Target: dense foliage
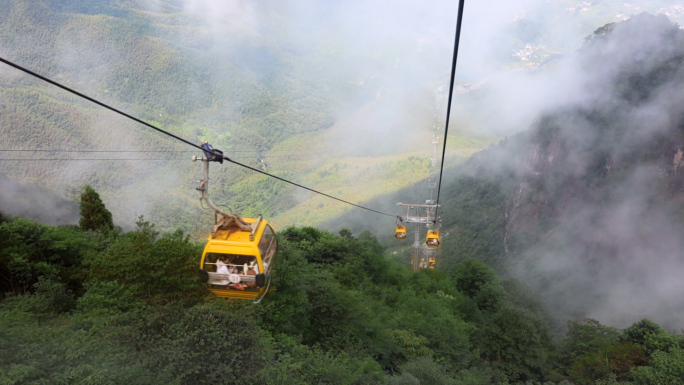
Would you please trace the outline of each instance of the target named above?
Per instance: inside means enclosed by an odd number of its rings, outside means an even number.
[[[356,236],[344,229],[338,235],[308,227],[287,229],[279,233],[280,249],[271,291],[260,305],[216,298],[207,293],[196,277],[195,268],[202,248],[180,232],[161,235],[141,217],[134,231],[91,232],[75,226],[51,227],[3,214],[1,226],[0,268],[5,299],[0,304],[0,381],[13,384],[78,382],[151,384],[156,383],[198,384],[202,383],[333,384],[473,384],[562,383],[589,384],[631,380],[638,384],[670,384],[681,375],[684,340],[646,319],[623,331],[594,322],[570,323],[567,338],[554,342],[544,313],[522,284],[501,279],[482,262],[467,258],[448,271],[414,271],[387,258],[375,237],[367,232]]]

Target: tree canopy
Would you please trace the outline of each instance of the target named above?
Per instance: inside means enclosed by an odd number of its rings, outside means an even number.
[[[107,210],[99,195],[90,185],[86,185],[82,194],[81,193],[80,213],[81,217],[79,221],[79,225],[83,230],[96,231],[104,231],[113,229],[114,226],[111,212]]]
[[[248,384],[256,381],[265,383],[394,384],[590,384],[607,383],[672,384],[679,377],[684,339],[645,319],[624,330],[601,325],[598,321],[570,322],[566,339],[556,341],[551,334],[546,314],[518,282],[502,281],[488,266],[468,258],[450,270],[415,272],[391,259],[372,234],[366,232],[356,235],[345,229],[337,235],[311,227],[289,228],[279,233],[280,250],[269,295],[258,305],[215,298],[201,284],[195,274],[202,247],[180,232],[160,234],[142,217],[133,231],[102,234],[72,226],[52,227],[15,217],[5,217],[0,226],[0,269],[4,292],[12,294],[0,302],[0,381],[12,383],[87,381],[110,383]]]

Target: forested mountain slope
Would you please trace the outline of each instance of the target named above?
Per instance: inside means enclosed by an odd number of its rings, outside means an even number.
[[[529,288],[514,280],[498,278],[488,266],[473,259],[464,260],[451,271],[416,271],[383,256],[383,248],[369,232],[356,235],[345,229],[336,235],[309,227],[290,228],[279,233],[280,250],[271,289],[260,305],[213,297],[198,281],[196,271],[202,245],[193,243],[181,232],[158,234],[153,225],[141,218],[134,231],[124,233],[105,224],[94,231],[72,226],[54,227],[0,214],[0,288],[5,295],[0,301],[0,381],[13,384],[90,382],[101,384],[244,384],[257,382],[269,384],[450,384],[454,385],[517,384],[567,384],[621,383],[654,384],[653,380],[675,381],[684,374],[681,365],[684,339],[645,319],[623,330],[602,325],[596,321],[570,322],[567,338],[556,342],[549,331],[548,318]],[[82,219],[94,214],[86,210]]]

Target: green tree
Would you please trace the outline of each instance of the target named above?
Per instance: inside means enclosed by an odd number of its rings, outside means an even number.
[[[197,266],[201,253],[201,246],[192,242],[179,230],[171,234],[166,234],[157,239],[158,233],[154,230],[152,225],[141,217],[137,224],[137,230],[126,233],[116,238],[104,252],[88,254],[83,263],[90,267],[91,288],[98,287],[98,291],[104,287],[111,289],[122,285],[128,290],[120,291],[115,288],[115,292],[128,293],[132,291],[138,298],[154,302],[180,302],[195,303],[205,292],[197,276]],[[116,284],[100,286],[97,284],[114,281]]]
[[[110,230],[114,228],[111,212],[107,210],[99,195],[90,185],[86,185],[83,194],[81,195],[80,212],[81,218],[79,222],[81,229],[88,231],[103,231]]]
[[[0,293],[12,292],[16,294],[27,293],[41,277],[66,284],[68,289],[78,295],[82,290],[83,270],[81,264],[83,255],[97,246],[96,239],[93,235],[82,231],[76,226],[66,226],[54,227],[39,224],[24,218],[16,217],[0,224]]]
[[[684,350],[679,348],[672,348],[670,352],[658,351],[652,354],[651,359],[652,361],[650,366],[644,366],[635,368],[632,372],[636,385],[681,385],[684,378]]]
[[[268,343],[259,327],[244,312],[240,312],[220,302],[214,304],[201,304],[187,308],[170,306],[160,307],[150,307],[128,313],[118,319],[116,328],[105,326],[102,332],[108,339],[137,350],[136,359],[150,371],[170,374],[175,381],[168,383],[189,384],[248,384],[256,382],[255,377],[268,361],[269,348]]]
[[[505,297],[505,293],[497,276],[487,265],[482,262],[472,259],[467,259],[457,265],[455,272],[456,286],[459,292],[474,300],[480,310],[489,311],[496,311],[500,306]]]
[[[531,313],[510,307],[504,306],[495,313],[488,315],[483,324],[474,335],[474,342],[479,349],[481,358],[489,362],[494,369],[498,369],[508,378],[514,381],[537,381],[543,379],[544,374],[548,372],[552,347],[551,337],[546,324]]]
[[[2,222],[6,222],[10,220],[11,220],[11,216],[1,211],[0,212],[0,224],[4,223]]]
[[[389,384],[393,385],[406,384],[418,384],[453,385],[457,383],[447,374],[444,366],[435,362],[430,358],[425,357],[408,362],[401,367],[401,375],[390,378]]]
[[[64,284],[40,277],[39,281],[34,285],[35,293],[30,297],[29,306],[29,310],[33,313],[45,317],[66,312],[72,309],[76,303],[72,293]]]
[[[609,347],[618,343],[620,338],[620,331],[615,328],[602,325],[599,321],[592,319],[585,319],[582,323],[571,321],[568,322],[568,330],[567,337],[562,343],[560,347],[559,358],[561,364],[569,368],[573,363],[574,359],[587,353],[593,352],[601,350],[606,351]]]
[[[316,384],[342,385],[347,384],[383,384],[385,377],[379,365],[370,357],[352,357],[346,352],[327,352],[317,347],[310,347],[297,343],[294,339],[280,335],[275,341],[275,353],[277,360],[266,365],[259,375],[263,379],[255,379],[252,383],[303,385]]]
[[[63,288],[57,290],[60,295],[56,296],[50,292],[56,288],[54,283],[44,281],[44,285],[34,294],[15,296],[0,303],[0,384],[55,384],[80,383],[103,384],[170,384],[174,378],[159,372],[153,373],[141,366],[140,360],[129,359],[137,353],[134,348],[123,347],[103,338],[103,333],[94,333],[89,331],[93,323],[78,322],[78,318],[68,314],[54,314],[62,311],[63,301],[59,296],[66,293]],[[59,318],[47,320],[48,316]]]
[[[460,263],[455,270],[456,285],[458,290],[470,298],[474,298],[480,291],[483,286],[494,282],[497,280],[496,276],[490,268],[483,263],[473,259],[467,259]]]
[[[659,325],[647,319],[643,319],[624,330],[622,338],[623,341],[630,342],[643,346],[648,354],[653,354],[655,351],[660,350],[667,352],[678,345],[679,342],[677,338],[669,333]]]

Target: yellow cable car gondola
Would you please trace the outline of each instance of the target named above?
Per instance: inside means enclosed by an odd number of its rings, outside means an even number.
[[[266,293],[270,285],[272,267],[277,251],[277,242],[275,233],[269,223],[260,216],[256,218],[244,218],[231,213],[227,213],[212,203],[209,197],[209,178],[208,165],[210,161],[222,162],[223,158],[220,151],[213,149],[208,143],[204,142],[201,147],[205,150],[205,157],[201,158],[204,164],[205,178],[201,180],[197,189],[201,192],[200,201],[205,201],[214,212],[215,224],[208,239],[200,261],[200,278],[207,286],[210,292],[220,297],[254,300],[258,303]],[[199,159],[193,157],[194,162]]]
[[[406,227],[403,222],[401,217],[397,216],[395,221],[396,225],[395,232],[395,238],[398,240],[405,240],[407,237],[407,232]]]
[[[395,238],[399,240],[405,240],[407,237],[407,233],[406,226],[401,225],[397,225],[395,231]]]
[[[440,234],[439,230],[428,230],[426,238],[426,242],[425,240],[427,246],[433,248],[437,248],[440,244]]]
[[[271,269],[277,250],[277,242],[273,228],[260,216],[256,218],[241,218],[252,230],[248,231],[235,226],[230,226],[225,229],[218,228],[214,236],[210,236],[204,250],[200,264],[201,275],[210,292],[220,297],[256,300],[260,300],[265,294],[269,287],[271,276]]]
[[[431,269],[435,269],[436,261],[435,257],[429,257],[428,262],[428,268]]]

